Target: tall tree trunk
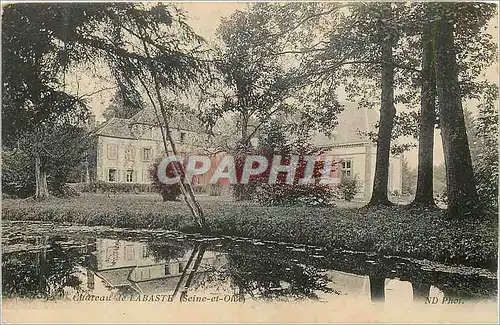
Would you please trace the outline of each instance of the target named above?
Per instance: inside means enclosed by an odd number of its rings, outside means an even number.
[[[417,185],[415,198],[413,204],[429,206],[435,206],[433,195],[433,152],[434,142],[435,110],[436,88],[434,53],[434,23],[427,23],[422,32],[422,58],[421,89],[421,105],[420,120],[418,162]]]
[[[250,140],[248,134],[248,121],[249,117],[245,114],[241,113],[241,138],[236,149],[235,158],[239,161],[244,161],[246,157],[251,149],[251,145]],[[242,184],[238,183],[233,185],[233,198],[237,201],[251,200],[252,188],[251,184]]]
[[[448,210],[448,216],[452,218],[468,215],[477,207],[477,193],[470,152],[467,136],[461,99],[460,89],[458,81],[458,72],[454,42],[454,32],[453,23],[446,16],[446,6],[440,5],[441,16],[437,22],[436,55],[436,74],[439,109],[439,116],[446,171]]]
[[[380,32],[385,35],[381,44],[381,58],[382,62],[381,81],[381,97],[380,118],[377,143],[377,147],[375,171],[372,195],[369,205],[392,205],[388,198],[388,175],[390,155],[390,150],[391,138],[395,115],[396,111],[394,105],[394,76],[393,53],[393,37],[385,31]],[[390,2],[385,10],[390,14]]]
[[[167,111],[167,106],[163,100],[159,79],[158,78],[159,74],[154,65],[150,61],[149,68],[153,83],[156,97],[163,122],[165,128],[165,132],[162,131],[162,137],[166,153],[168,153],[167,140],[174,155],[178,155],[175,143],[171,135],[171,133]],[[175,174],[181,177],[181,181],[179,183],[184,199],[192,214],[195,222],[202,229],[206,229],[206,222],[203,210],[195,197],[190,181],[184,183],[185,170],[181,163],[181,166],[174,165]],[[149,60],[153,60],[150,54],[149,47],[144,39],[146,34],[144,30],[138,26],[139,29],[143,38],[142,41],[143,48]],[[146,84],[141,81],[154,108],[158,119],[159,119],[156,105]],[[159,120],[161,129],[162,123]]]
[[[47,183],[47,174],[42,165],[40,156],[36,153],[35,162],[35,177],[36,185],[35,198],[38,199],[43,199],[48,197],[49,195]]]
[[[245,115],[247,114],[242,114],[241,129],[241,136],[240,145],[242,150],[246,150],[248,146],[248,140],[249,142],[248,135],[248,117]]]
[[[88,157],[86,157],[85,162],[85,183],[89,184],[90,183],[90,179],[89,164]]]

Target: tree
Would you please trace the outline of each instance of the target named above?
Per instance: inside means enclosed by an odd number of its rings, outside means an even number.
[[[463,113],[460,87],[458,81],[458,70],[454,40],[454,25],[452,7],[448,5],[442,4],[438,7],[439,19],[436,23],[436,42],[435,46],[436,64],[436,75],[440,125],[444,152],[446,170],[448,209],[448,217],[456,217],[470,215],[477,206],[477,193],[475,181]]]
[[[395,103],[395,88],[403,84],[401,76],[405,76],[416,72],[413,61],[407,59],[406,52],[402,51],[395,51],[396,45],[405,44],[401,39],[405,36],[403,27],[406,22],[408,10],[404,4],[369,4],[361,3],[349,5],[349,9],[345,14],[341,14],[336,25],[330,26],[322,37],[322,44],[326,44],[315,49],[311,61],[312,68],[321,78],[331,80],[336,86],[343,84],[348,96],[348,100],[357,101],[363,108],[372,108],[378,105],[372,98],[380,97],[380,121],[376,138],[377,146],[377,153],[374,183],[370,205],[390,205],[387,192],[388,182],[388,170],[393,132],[394,121],[396,116]]]
[[[35,161],[34,170],[36,182],[35,198],[43,198],[49,195],[47,183],[47,173],[48,163],[44,157],[44,152],[50,149],[44,141],[44,135],[51,132],[60,122],[69,123],[80,120],[86,120],[86,109],[83,100],[62,90],[65,82],[63,76],[72,61],[76,61],[75,49],[70,42],[57,43],[57,37],[48,31],[57,29],[60,33],[68,27],[63,19],[65,14],[48,4],[43,11],[34,10],[29,4],[11,4],[4,7],[2,22],[2,30],[3,58],[2,63],[3,77],[2,100],[3,104],[2,115],[2,132],[4,148],[16,148],[19,139],[24,137],[28,132]]]
[[[479,112],[475,118],[470,111],[464,109],[464,114],[474,173],[476,180],[478,195],[481,207],[487,212],[498,211],[498,110],[496,106],[498,95],[498,87],[492,85],[484,94],[479,105]]]
[[[379,129],[377,144],[377,149],[373,189],[369,205],[390,204],[388,197],[388,170],[390,154],[390,145],[393,126],[396,110],[394,104],[394,76],[393,49],[394,45],[397,40],[392,28],[388,27],[386,21],[393,20],[392,13],[391,4],[384,4],[380,11],[380,22],[381,28],[377,30],[382,64],[381,65],[381,101]]]
[[[106,120],[108,120],[114,117],[127,119],[130,118],[136,114],[142,109],[144,108],[144,104],[142,102],[138,103],[133,103],[128,102],[128,97],[123,98],[121,92],[117,91],[114,96],[109,106],[105,108],[103,115]]]
[[[436,122],[436,110],[435,106],[436,100],[436,84],[434,54],[434,24],[430,21],[424,24],[421,34],[422,49],[421,88],[421,101],[418,153],[418,162],[417,183],[415,197],[412,204],[431,206],[435,205],[433,194],[433,159],[434,137],[434,130]]]
[[[335,114],[342,109],[330,87],[311,87],[309,80],[310,76],[292,54],[286,52],[298,39],[297,30],[293,30],[284,21],[291,18],[299,20],[299,14],[293,10],[299,7],[307,12],[308,7],[302,5],[257,3],[251,6],[248,10],[235,12],[230,18],[223,20],[217,31],[223,46],[219,49],[215,64],[218,72],[218,82],[209,89],[204,91],[204,103],[209,109],[204,112],[204,119],[209,128],[219,119],[231,114],[237,118],[239,134],[237,144],[232,150],[235,154],[244,156],[252,150],[251,139],[257,136],[263,124],[273,117],[298,114],[301,119],[317,125],[324,125],[328,131],[336,122]],[[244,185],[236,185],[234,193],[237,199],[249,198]]]
[[[433,147],[433,129],[440,124],[435,111],[436,96],[435,65],[435,37],[437,14],[438,10],[435,4],[425,3],[420,3],[413,6],[415,21],[412,25],[416,26],[415,33],[421,40],[422,61],[422,71],[419,78],[421,90],[421,110],[419,128],[419,163],[417,191],[414,204],[434,205],[432,194],[432,150],[427,149]],[[492,14],[493,6],[472,4],[449,5],[446,10],[453,16],[453,20],[459,23],[455,29],[455,35],[454,46],[457,58],[458,83],[462,100],[469,99],[477,99],[487,92],[490,86],[487,82],[477,79],[486,67],[490,66],[496,59],[496,45],[484,28]]]
[[[157,113],[158,119],[164,130],[164,143],[166,153],[169,145],[175,155],[176,149],[169,130],[169,113],[171,109],[163,100],[165,90],[178,91],[193,82],[206,65],[198,56],[201,39],[185,22],[184,13],[173,6],[155,5],[151,6],[137,3],[93,3],[89,4],[37,4],[35,11],[33,5],[19,4],[8,5],[4,10],[3,30],[9,32],[3,34],[4,48],[7,43],[7,59],[3,63],[8,73],[7,83],[4,83],[3,99],[9,102],[3,121],[9,119],[14,126],[21,124],[23,130],[29,129],[64,113],[77,111],[81,100],[62,91],[56,91],[52,85],[60,80],[60,72],[64,72],[71,63],[80,62],[90,63],[97,61],[106,63],[125,101],[137,107],[142,101],[140,86]],[[181,189],[197,223],[202,224],[203,213],[189,185],[181,185]],[[37,166],[37,179],[43,180],[41,161]],[[22,118],[31,122],[25,124]],[[15,132],[8,132],[13,137]]]
[[[73,170],[84,160],[90,147],[90,140],[85,129],[68,123],[53,124],[53,127],[42,134],[37,130],[23,133],[22,137],[18,139],[17,146],[11,149],[5,148],[4,153],[6,159],[3,163],[2,183],[4,192],[22,197],[35,196],[37,191],[36,184],[32,174],[38,159],[43,184],[48,192],[57,196],[64,195],[64,186]]]
[[[163,201],[177,201],[179,197],[182,193],[179,184],[165,184],[160,181],[158,177],[158,167],[161,161],[157,161],[150,167],[150,177],[154,188],[161,194]],[[166,171],[166,175],[169,177],[175,177],[176,174],[171,164],[168,165]]]

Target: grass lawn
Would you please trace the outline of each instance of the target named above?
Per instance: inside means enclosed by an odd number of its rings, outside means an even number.
[[[447,263],[458,263],[495,269],[497,261],[498,223],[496,219],[470,220],[444,220],[442,211],[430,211],[410,209],[404,206],[397,206],[382,208],[371,208],[357,207],[356,202],[347,207],[323,208],[291,207],[263,207],[251,202],[234,202],[226,198],[200,197],[199,199],[207,217],[208,228],[206,232],[212,235],[230,235],[260,239],[299,243],[401,256],[430,259]],[[195,232],[194,224],[191,220],[190,211],[184,202],[162,202],[158,195],[109,195],[87,194],[82,196],[66,199],[50,199],[40,202],[29,200],[17,200],[7,199],[2,201],[2,220],[38,220],[89,225],[102,225],[133,228],[161,228],[186,232]]]

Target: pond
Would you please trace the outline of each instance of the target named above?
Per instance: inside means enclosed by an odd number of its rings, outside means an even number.
[[[356,299],[370,303],[379,302],[403,304],[464,303],[475,301],[495,301],[497,294],[497,274],[484,269],[461,266],[451,266],[427,261],[341,250],[328,250],[321,247],[229,237],[211,237],[160,230],[140,230],[79,226],[38,222],[4,222],[2,238],[2,275],[3,298],[62,299],[77,301],[115,300],[119,301],[214,302],[244,303],[248,301],[297,301],[312,300],[325,303],[347,299]]]

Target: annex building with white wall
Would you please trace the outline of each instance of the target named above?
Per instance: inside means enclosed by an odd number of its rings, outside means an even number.
[[[334,161],[338,162],[335,169],[331,173],[330,184],[338,184],[343,176],[357,177],[360,187],[355,199],[369,200],[371,196],[375,171],[377,146],[367,135],[368,132],[376,132],[375,126],[379,119],[378,112],[374,109],[363,108],[353,103],[345,103],[345,109],[338,116],[338,124],[333,133],[330,137],[319,134],[314,137],[314,144],[324,149],[325,155],[334,157]],[[402,185],[402,157],[391,155],[389,167],[388,188],[389,193],[401,193]]]

